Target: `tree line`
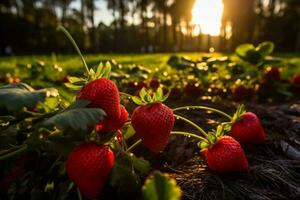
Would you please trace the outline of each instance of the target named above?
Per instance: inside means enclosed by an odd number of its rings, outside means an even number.
[[[192,11],[195,0],[0,0],[0,54],[12,52],[18,54],[59,52],[71,52],[71,47],[62,34],[57,33],[56,28],[58,24],[63,24],[74,37],[81,49],[91,53],[104,52],[118,52],[122,53],[135,52],[195,51],[205,50],[213,44],[221,51],[232,51],[238,44],[247,42],[256,43],[266,40],[274,41],[279,51],[300,51],[300,0],[223,0],[224,8],[222,20],[221,34],[217,37],[210,37],[206,35],[193,35],[193,30],[195,26],[192,22]],[[95,17],[99,1],[106,1],[107,8],[112,12],[113,21],[108,25],[102,23],[96,24]],[[77,9],[69,6],[75,1],[81,6]]]

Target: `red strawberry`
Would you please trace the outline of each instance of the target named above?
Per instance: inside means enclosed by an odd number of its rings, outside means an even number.
[[[148,149],[155,153],[158,153],[164,149],[167,145],[170,133],[173,128],[175,119],[174,118],[173,111],[168,107],[161,103],[154,103],[144,106],[138,106],[134,111],[132,117],[132,125],[135,130],[137,134],[143,141],[143,142]]]
[[[281,75],[279,69],[280,68],[273,67],[267,71],[265,75],[266,78],[276,80],[278,81],[281,80]]]
[[[98,79],[90,82],[82,88],[80,92],[77,95],[77,99],[83,99],[91,101],[89,107],[100,108],[101,108],[106,112],[107,118],[118,119],[120,116],[120,109],[119,102],[120,102],[118,89],[114,82],[106,78],[100,78]]]
[[[150,87],[154,89],[157,89],[160,85],[160,83],[157,79],[153,78],[150,82]]]
[[[147,81],[142,81],[138,82],[138,83],[136,87],[136,90],[139,90],[143,88],[148,88],[148,86],[146,82]]]
[[[300,85],[300,74],[295,75],[292,79],[292,84],[296,85]]]
[[[264,142],[266,136],[265,135],[264,129],[262,127],[259,119],[255,114],[250,112],[245,112],[247,113],[242,114],[236,122],[234,122],[231,128],[231,136],[241,143],[250,144],[260,144],[260,143]]]
[[[207,162],[208,168],[216,172],[222,173],[235,172],[243,172],[248,170],[248,162],[244,152],[240,144],[233,138],[229,136],[221,136],[216,143],[207,150]]]
[[[189,97],[196,97],[200,96],[202,92],[199,86],[197,86],[194,84],[188,83],[184,88],[184,93]]]
[[[123,105],[120,105],[120,109],[121,113],[119,118],[116,119],[112,118],[106,118],[97,125],[98,129],[102,128],[101,129],[101,131],[105,131],[107,133],[112,131],[115,130],[122,128],[124,124],[128,119],[128,113],[126,109]],[[99,132],[100,130],[96,130]]]
[[[251,97],[253,93],[253,89],[251,88],[246,88],[245,86],[241,85],[234,87],[232,91],[233,93],[233,97],[235,101],[240,101],[251,98]]]
[[[121,144],[123,141],[123,135],[121,130],[117,130],[117,141]]]
[[[208,148],[206,148],[202,149],[199,153],[199,156],[204,159],[206,159],[208,150]]]
[[[92,199],[96,198],[101,192],[109,176],[109,174],[114,164],[114,155],[108,146],[99,146],[90,142],[89,144],[83,144],[75,148],[70,154],[67,161],[66,166],[66,170],[69,177],[76,184],[80,190],[87,198]]]

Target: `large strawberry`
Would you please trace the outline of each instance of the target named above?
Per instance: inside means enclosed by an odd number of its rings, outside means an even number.
[[[98,124],[97,125],[97,132],[102,132],[108,133],[112,131],[117,130],[123,127],[123,126],[128,119],[128,113],[126,109],[123,105],[120,105],[120,109],[121,113],[119,118],[111,118],[107,117],[102,121]]]
[[[237,112],[233,118],[232,125],[230,133],[231,136],[241,143],[248,144],[259,144],[264,142],[266,137],[264,130],[261,124],[259,119],[255,114],[251,112],[247,112],[243,111],[243,108],[239,108]]]
[[[117,87],[115,83],[107,78],[100,78],[90,82],[81,89],[77,95],[77,99],[82,99],[91,101],[91,102],[88,107],[100,108],[104,110],[106,112],[107,118],[118,119],[120,116],[120,103],[119,92]]]
[[[145,146],[154,153],[158,153],[163,150],[167,145],[170,133],[173,128],[175,119],[174,118],[173,111],[168,107],[162,103],[168,96],[163,97],[163,92],[161,88],[158,88],[157,92],[151,96],[147,93],[145,89],[142,89],[140,93],[140,99],[136,97],[133,97],[134,102],[139,105],[133,112],[131,120],[132,121],[132,125],[135,130],[137,135],[141,138]]]
[[[67,161],[66,166],[67,173],[69,177],[78,187],[83,194],[88,198],[93,199],[97,197],[101,192],[109,176],[109,174],[114,164],[114,155],[108,146],[99,146],[90,142],[89,144],[83,144],[75,148],[70,154]]]
[[[221,137],[217,139],[216,143],[211,146],[207,149],[206,156],[206,160],[208,168],[214,171],[219,173],[238,172],[243,172],[248,170],[248,162],[244,152],[240,144],[233,138],[229,136],[221,136]]]

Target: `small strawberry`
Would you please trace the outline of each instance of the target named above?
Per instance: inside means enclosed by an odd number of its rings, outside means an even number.
[[[268,68],[265,74],[265,78],[279,81],[280,79],[281,81],[281,75],[279,69],[280,68],[273,67],[272,68]]]
[[[222,136],[217,139],[216,143],[209,147],[206,154],[206,159],[208,168],[213,171],[220,173],[239,172],[244,172],[248,170],[248,162],[246,157],[244,151],[239,143],[233,138],[229,136]]]
[[[196,97],[200,96],[202,92],[198,84],[196,84],[188,83],[184,88],[184,93],[189,97]]]
[[[240,101],[248,99],[252,97],[253,93],[254,92],[252,88],[245,87],[244,85],[237,85],[232,88],[232,92],[234,100],[236,101]]]
[[[259,119],[254,113],[250,112],[245,112],[242,106],[241,106],[238,110],[234,116],[232,121],[232,125],[230,133],[231,136],[241,143],[248,144],[259,144],[264,142],[266,137],[263,127],[262,127]]]
[[[128,113],[126,109],[123,105],[120,105],[120,109],[121,113],[119,118],[115,119],[116,118],[109,118],[107,117],[97,125],[99,130],[96,132],[99,132],[100,130],[108,133],[112,131],[115,130],[122,128],[125,123],[128,119]],[[100,128],[101,126],[101,130]]]
[[[101,192],[109,176],[111,170],[114,164],[114,155],[108,146],[99,146],[92,143],[80,145],[74,149],[69,155],[66,165],[66,170],[69,177],[76,184],[80,190],[87,198],[92,199],[96,198]]]
[[[293,85],[300,85],[300,74],[296,74],[295,77],[294,75],[291,81]]]
[[[173,128],[175,119],[174,118],[173,111],[168,107],[162,103],[168,96],[163,96],[163,92],[161,88],[158,88],[157,92],[150,96],[144,88],[140,91],[140,99],[136,97],[132,97],[134,102],[139,105],[133,112],[131,120],[132,121],[132,125],[135,130],[137,135],[141,138],[145,146],[154,153],[158,153],[163,150],[167,145],[170,133]]]
[[[120,145],[123,141],[123,135],[121,130],[117,130],[116,134],[117,132],[117,137],[116,135],[117,139],[117,140],[119,143]]]
[[[119,101],[120,103],[119,93],[118,89],[115,83],[107,78],[100,78],[90,82],[81,89],[77,95],[77,100],[82,99],[92,101],[89,105],[89,107],[99,108],[103,109],[106,113],[106,117],[108,118],[117,119],[120,117],[120,110]]]
[[[142,81],[138,82],[136,86],[136,90],[140,90],[145,87],[146,88],[148,88],[147,82],[145,81]]]
[[[155,78],[153,78],[150,82],[150,86],[152,89],[156,89],[160,86],[160,82]]]

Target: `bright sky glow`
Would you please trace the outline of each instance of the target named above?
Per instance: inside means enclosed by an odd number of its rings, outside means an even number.
[[[201,33],[204,34],[208,34],[212,36],[216,36],[220,35],[222,22],[222,18],[223,10],[224,6],[222,0],[196,0],[192,12],[192,20],[193,24],[201,26],[200,27]]]

